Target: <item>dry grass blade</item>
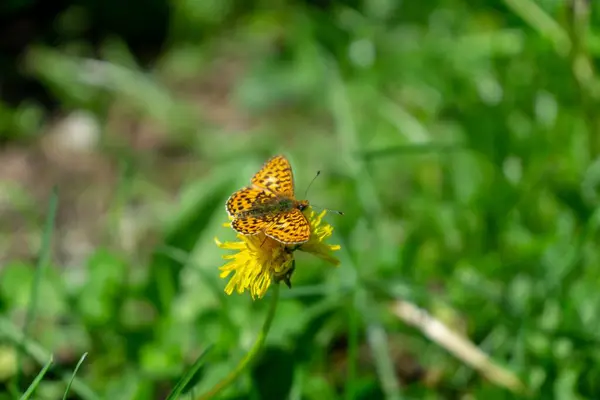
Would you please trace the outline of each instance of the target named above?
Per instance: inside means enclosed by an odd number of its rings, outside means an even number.
[[[514,392],[525,394],[527,391],[524,385],[515,374],[493,362],[489,356],[467,339],[458,335],[443,323],[429,314],[426,310],[422,309],[411,303],[403,300],[396,300],[392,306],[392,312],[398,317],[408,324],[417,328],[427,337],[445,349],[466,364],[477,370],[489,380]]]

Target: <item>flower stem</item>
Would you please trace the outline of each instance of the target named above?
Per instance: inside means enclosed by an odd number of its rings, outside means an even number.
[[[215,385],[206,393],[198,397],[197,400],[204,400],[211,399],[221,391],[230,385],[250,366],[262,349],[264,343],[271,326],[277,307],[280,288],[280,284],[274,285],[270,306],[263,326],[257,338],[252,347],[244,357],[232,371],[223,379]]]

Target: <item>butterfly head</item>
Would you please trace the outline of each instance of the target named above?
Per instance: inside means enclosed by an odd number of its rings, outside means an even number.
[[[308,207],[309,207],[309,203],[308,200],[299,200],[297,204],[297,208],[301,211],[302,211]]]

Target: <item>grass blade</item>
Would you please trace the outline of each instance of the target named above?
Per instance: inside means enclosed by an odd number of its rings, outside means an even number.
[[[504,2],[510,10],[520,17],[530,26],[543,36],[550,40],[553,44],[557,52],[562,55],[566,55],[571,48],[572,44],[569,37],[560,24],[544,11],[542,7],[532,0],[504,0]]]
[[[43,233],[41,247],[36,267],[29,305],[28,308],[23,332],[27,337],[30,326],[34,319],[37,310],[39,289],[44,272],[48,268],[51,252],[51,239],[56,217],[58,202],[58,189],[54,186],[50,199],[47,216]]]
[[[404,145],[390,146],[383,148],[359,151],[357,155],[362,157],[368,161],[375,159],[394,156],[418,155],[436,153],[445,153],[463,151],[466,149],[466,144],[460,142],[454,143],[438,143],[433,142],[429,143],[409,144]]]
[[[68,383],[67,384],[64,395],[63,396],[63,400],[66,400],[69,391],[77,373],[80,367],[87,356],[87,352],[82,355],[82,356],[78,362]]]
[[[37,310],[39,289],[44,273],[48,266],[51,253],[51,238],[56,217],[58,202],[58,188],[54,187],[51,194],[48,208],[48,212],[42,235],[42,240],[30,295],[30,299],[23,328],[23,337],[27,338]],[[17,360],[17,366],[18,372],[16,378],[17,387],[19,384],[21,371],[22,361],[20,353]]]
[[[43,368],[38,374],[34,380],[23,395],[20,398],[20,400],[25,400],[29,398],[33,393],[38,386],[41,381],[52,364],[53,362],[53,358],[51,355],[48,361]]]
[[[353,400],[356,396],[356,381],[358,366],[358,355],[359,339],[360,323],[357,310],[355,306],[357,292],[355,289],[352,294],[352,305],[348,310],[348,355],[347,353],[348,360],[346,374],[346,379],[347,381],[344,393],[344,398],[348,400]]]
[[[173,400],[177,399],[190,381],[197,372],[202,365],[205,357],[212,348],[213,346],[210,344],[196,360],[192,366],[179,381],[169,395],[166,400]]]
[[[22,331],[6,318],[0,316],[0,339],[8,341],[18,347],[20,352],[23,352],[40,364],[52,355],[38,343],[25,337]],[[73,392],[77,394],[82,400],[99,400],[100,398],[93,390],[82,381],[67,374],[61,374],[61,378],[65,383],[72,379],[72,384]]]
[[[424,310],[407,301],[397,299],[392,305],[392,312],[400,319],[406,323],[420,330],[425,336],[463,362],[480,373],[495,384],[503,387],[515,393],[522,394],[527,394],[528,390],[515,373],[497,363],[488,355],[472,342],[451,330],[447,325]]]

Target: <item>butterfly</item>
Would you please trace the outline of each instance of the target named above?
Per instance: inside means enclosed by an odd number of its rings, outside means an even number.
[[[236,231],[245,235],[251,235],[263,232],[267,236],[284,244],[300,244],[308,241],[311,234],[310,224],[302,211],[309,206],[308,200],[295,200],[293,175],[290,163],[283,155],[271,157],[251,179],[252,184],[233,193],[226,202],[226,210],[233,219],[230,226]]]

